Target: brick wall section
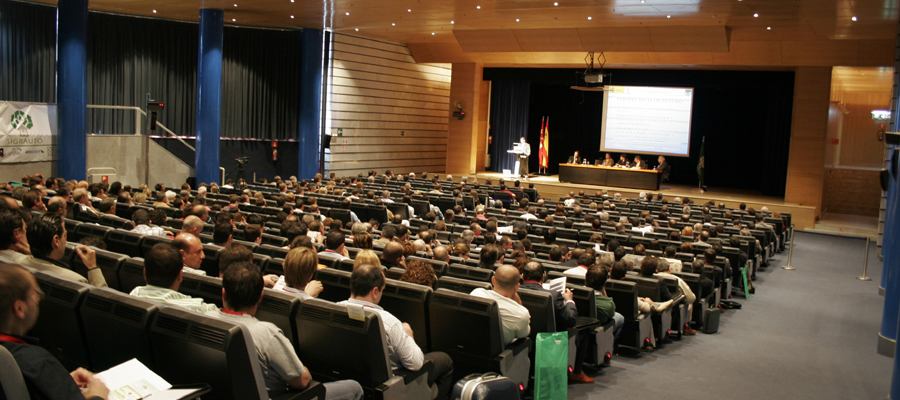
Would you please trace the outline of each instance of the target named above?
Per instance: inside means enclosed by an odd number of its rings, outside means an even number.
[[[825,168],[823,208],[826,212],[843,214],[878,217],[881,192],[878,171],[847,169]]]

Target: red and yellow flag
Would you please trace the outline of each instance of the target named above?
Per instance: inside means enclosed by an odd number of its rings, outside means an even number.
[[[549,145],[549,117],[544,117],[546,118],[542,118],[542,124],[540,140],[539,157],[539,164],[541,168],[547,168],[549,163],[548,157]]]

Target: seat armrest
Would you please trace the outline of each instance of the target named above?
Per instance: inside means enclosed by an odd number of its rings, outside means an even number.
[[[393,371],[393,375],[403,377],[404,381],[404,384],[408,385],[420,377],[425,374],[433,374],[435,368],[433,362],[426,360],[420,369],[416,371],[411,371],[404,369],[398,369]]]
[[[311,381],[305,390],[299,391],[294,390],[283,393],[271,399],[272,400],[325,400],[326,390],[322,383],[315,381]]]
[[[504,351],[499,355],[501,356],[510,351],[512,355],[516,356],[523,351],[530,351],[531,343],[530,338],[521,338],[516,340],[510,344],[505,346]],[[499,360],[499,356],[494,358]]]

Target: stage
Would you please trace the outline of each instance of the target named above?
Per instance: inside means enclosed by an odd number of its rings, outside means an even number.
[[[665,199],[671,201],[676,197],[688,197],[696,204],[701,204],[713,199],[716,203],[724,202],[727,207],[738,208],[740,203],[746,203],[747,207],[751,207],[758,210],[765,205],[771,211],[787,212],[792,214],[792,221],[796,229],[802,230],[814,228],[816,221],[815,207],[785,202],[783,198],[762,195],[757,192],[734,189],[714,188],[709,188],[703,193],[697,192],[698,188],[689,186],[666,183],[662,183],[658,191],[581,184],[564,182],[559,182],[559,175],[533,175],[528,178],[520,179],[521,186],[527,187],[529,183],[533,183],[541,196],[546,198],[557,199],[567,197],[570,191],[578,192],[582,190],[592,194],[605,189],[610,196],[619,193],[626,198],[638,198],[641,191],[650,194],[662,193]],[[509,186],[513,186],[515,178],[494,172],[480,172],[475,175],[481,184],[486,179],[491,179],[495,185],[500,178],[504,178]]]

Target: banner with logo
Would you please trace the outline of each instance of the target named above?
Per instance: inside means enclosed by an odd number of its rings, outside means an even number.
[[[57,133],[57,126],[56,105],[48,104],[38,104],[0,101],[0,163],[9,163],[51,161],[56,159]]]

